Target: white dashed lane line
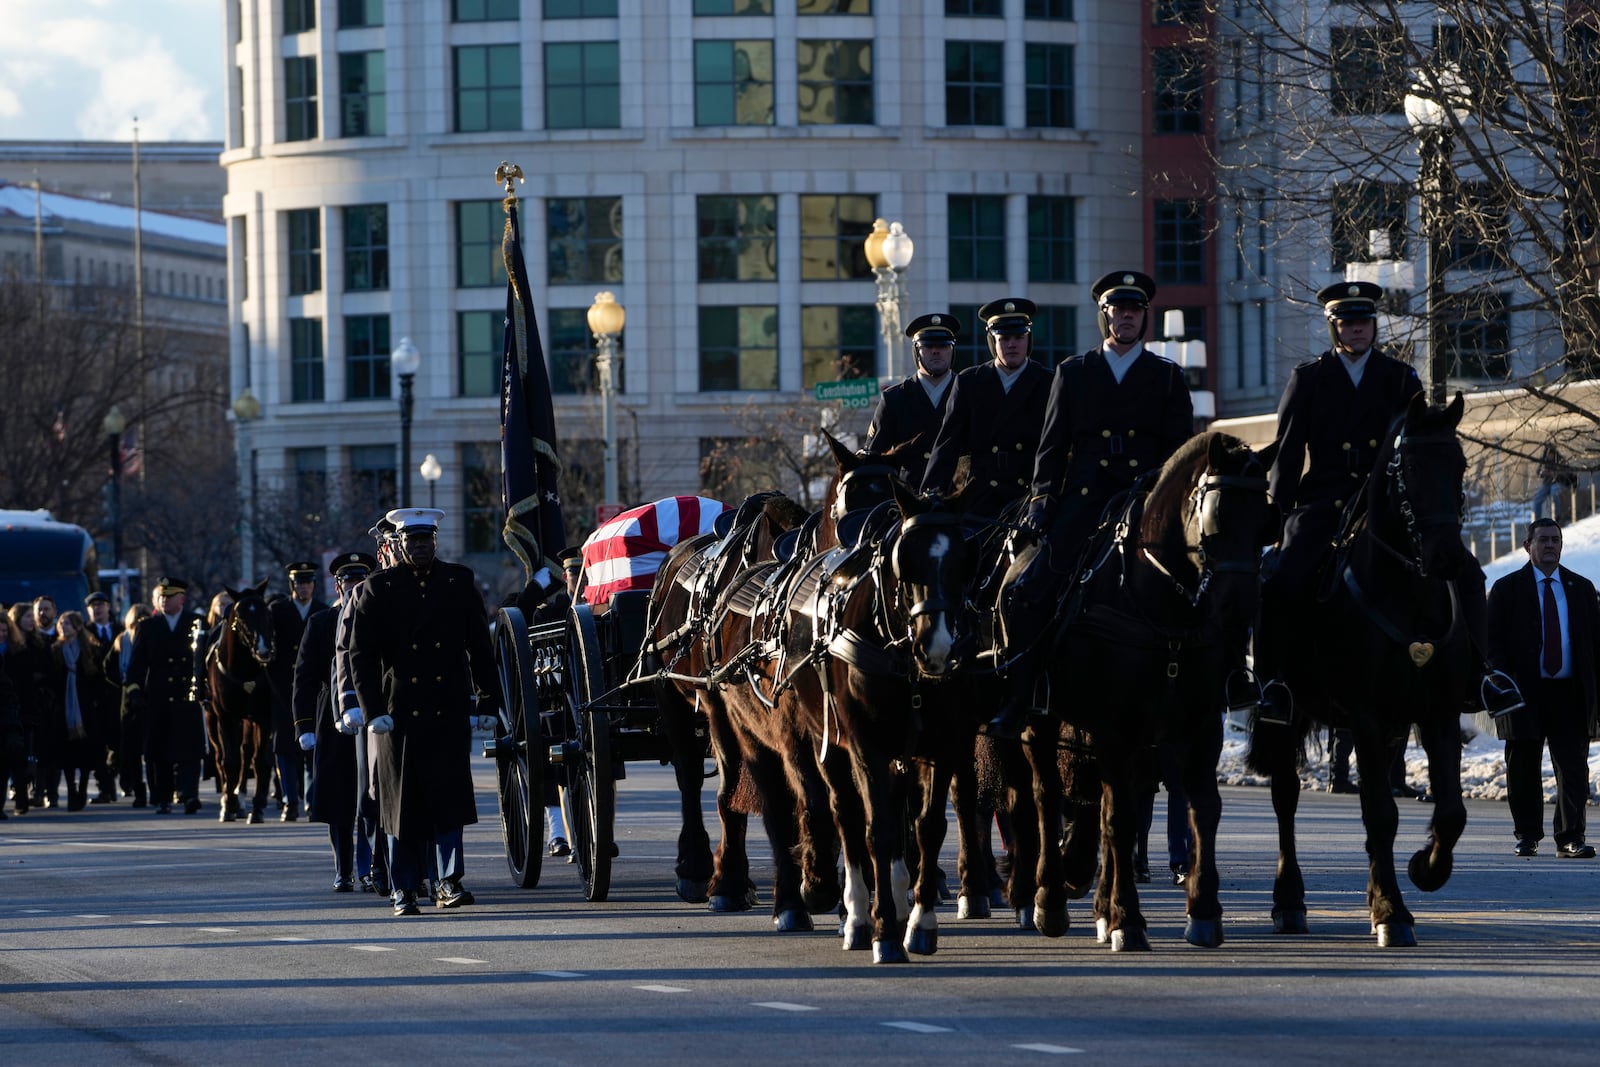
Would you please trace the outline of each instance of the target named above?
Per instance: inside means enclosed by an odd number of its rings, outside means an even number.
[[[300,943],[309,942],[311,938],[283,935],[285,936],[274,936],[269,940],[280,942],[289,942]]]
[[[753,1002],[751,1006],[781,1011],[796,1012],[806,1012],[820,1010],[814,1006],[785,1002]]]
[[[434,960],[440,962],[465,965],[468,964],[484,964],[488,961],[478,959],[463,957],[439,957]]]
[[[393,947],[377,945],[351,945],[350,948],[355,951],[371,952],[374,953],[395,951]]]
[[[110,918],[110,916],[105,914],[78,914],[75,918],[84,919],[97,920]]]
[[[1021,1050],[1052,1054],[1080,1054],[1086,1050],[1078,1048],[1061,1046],[1045,1043],[1030,1043],[1026,1044],[1016,1044],[1011,1047]]]
[[[690,991],[687,988],[674,986],[654,984],[647,984],[632,987],[638,990],[663,993],[685,993]]]
[[[205,932],[221,934],[230,934],[240,932],[239,928],[211,927],[202,927],[198,928],[200,932]]]
[[[913,1021],[893,1021],[880,1024],[892,1028],[904,1030],[909,1032],[925,1034],[953,1032],[951,1028]]]
[[[133,924],[138,925],[170,925],[170,920],[152,919],[141,919],[139,920],[133,920]]]

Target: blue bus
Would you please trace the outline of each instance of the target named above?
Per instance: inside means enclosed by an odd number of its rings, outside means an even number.
[[[91,588],[90,575],[95,573],[92,538],[83,528],[73,524],[55,521],[48,511],[0,510],[0,604],[8,605],[46,595],[51,597],[61,611],[81,609]]]

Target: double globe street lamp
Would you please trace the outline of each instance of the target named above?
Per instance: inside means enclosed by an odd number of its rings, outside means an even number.
[[[877,283],[877,304],[886,357],[885,380],[892,383],[900,378],[904,340],[901,325],[901,303],[908,295],[901,277],[913,258],[914,244],[900,222],[887,223],[881,218],[874,221],[872,232],[866,237],[864,251]]]
[[[1439,320],[1444,298],[1441,268],[1450,227],[1450,206],[1455,197],[1455,177],[1451,162],[1455,131],[1471,114],[1464,105],[1470,96],[1463,80],[1454,65],[1446,64],[1430,77],[1425,76],[1414,83],[1403,100],[1407,122],[1418,141],[1419,163],[1419,211],[1423,241],[1425,380],[1430,404],[1444,404],[1447,370]]]
[[[602,402],[604,449],[604,505],[619,504],[618,473],[615,415],[617,342],[625,323],[626,311],[611,291],[604,291],[597,294],[587,313],[587,322],[597,344],[596,367]]]

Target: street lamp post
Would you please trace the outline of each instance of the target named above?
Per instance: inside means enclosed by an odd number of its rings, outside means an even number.
[[[1146,347],[1175,362],[1182,368],[1191,397],[1196,431],[1201,432],[1216,417],[1215,394],[1206,388],[1205,375],[1207,360],[1206,344],[1203,339],[1181,340],[1186,332],[1185,316],[1182,309],[1168,309],[1163,313],[1162,326],[1163,340],[1149,343]]]
[[[436,508],[436,499],[435,494],[436,484],[442,473],[442,467],[435,454],[427,453],[419,467],[419,471],[428,486],[429,508]]]
[[[1419,164],[1419,211],[1423,241],[1425,380],[1430,404],[1444,404],[1447,370],[1439,322],[1443,301],[1442,261],[1448,236],[1449,206],[1454,194],[1454,171],[1450,164],[1456,126],[1470,114],[1457,104],[1466,99],[1464,83],[1453,67],[1440,68],[1433,86],[1419,80],[1404,97],[1404,111],[1411,130],[1418,140]]]
[[[904,342],[901,325],[901,303],[908,295],[902,276],[913,258],[914,243],[899,221],[887,223],[882,219],[876,219],[872,233],[866,238],[864,251],[877,283],[877,303],[886,356],[885,380],[890,383],[900,378]]]
[[[241,500],[240,545],[241,557],[240,580],[245,585],[253,583],[253,520],[254,490],[251,457],[251,432],[253,422],[261,416],[261,405],[247,386],[236,397],[232,406],[237,429],[237,445]]]
[[[114,404],[103,418],[103,429],[108,438],[111,481],[111,515],[113,542],[113,557],[117,572],[114,605],[119,611],[127,602],[126,580],[123,569],[123,539],[121,485],[122,470],[121,439],[128,421],[118,406]]]
[[[588,324],[597,342],[596,365],[603,405],[604,467],[604,504],[619,504],[615,411],[617,340],[625,324],[625,308],[617,302],[614,293],[605,291],[597,294],[587,314]]]
[[[420,353],[408,336],[404,336],[391,353],[391,364],[400,381],[401,456],[399,466],[401,481],[397,489],[399,506],[408,506],[411,500],[411,429],[414,406],[413,381],[420,365]]]

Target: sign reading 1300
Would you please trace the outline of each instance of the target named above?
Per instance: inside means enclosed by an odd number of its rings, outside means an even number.
[[[817,382],[814,387],[815,399],[820,402],[837,401],[844,408],[864,408],[874,405],[879,394],[879,380],[874,377]]]

